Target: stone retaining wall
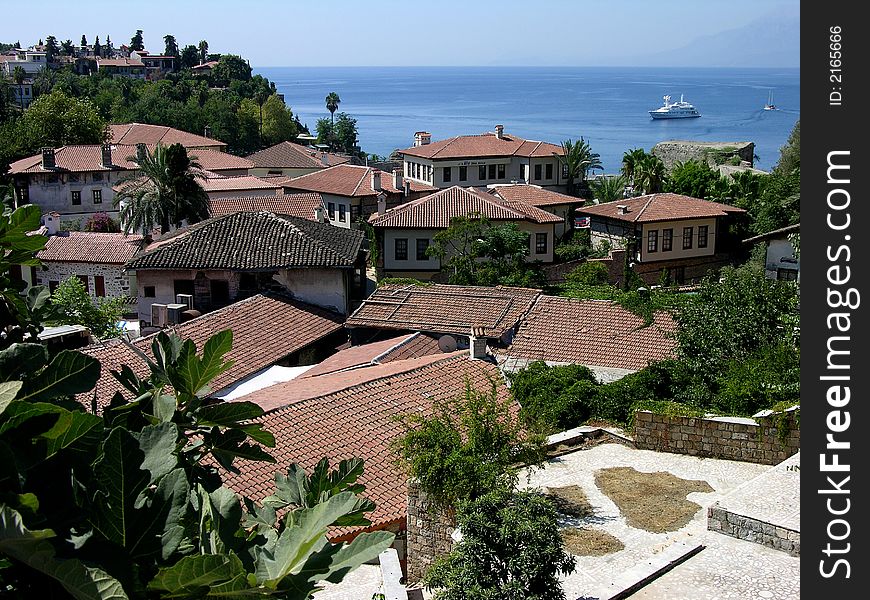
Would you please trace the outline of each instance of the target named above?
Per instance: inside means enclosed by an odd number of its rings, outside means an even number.
[[[406,536],[407,534],[406,581],[414,584],[420,581],[429,567],[437,557],[449,553],[453,545],[452,535],[456,525],[453,512],[435,508],[415,481],[409,481],[408,486],[407,517]]]
[[[708,530],[714,531],[737,538],[767,546],[777,550],[783,551],[795,556],[800,556],[800,532],[771,524],[749,517],[730,512],[723,508],[715,505],[708,508]]]
[[[773,416],[765,416],[754,419],[721,417],[705,418],[661,415],[646,411],[636,411],[634,422],[634,439],[637,448],[705,457],[735,460],[773,465],[778,464],[800,449],[800,434],[794,412],[788,413],[788,434],[782,442]]]

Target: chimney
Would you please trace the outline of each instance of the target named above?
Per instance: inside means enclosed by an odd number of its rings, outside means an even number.
[[[211,130],[210,126],[206,125],[204,128],[204,137],[209,138],[211,138]]]
[[[373,191],[378,192],[382,190],[381,183],[381,172],[376,169],[372,169],[371,176],[371,186]]]
[[[410,195],[411,189],[411,185],[410,181],[404,179],[403,184],[403,192],[405,197],[409,197]]]
[[[50,147],[44,147],[41,149],[42,155],[42,161],[41,165],[43,170],[52,170],[56,167],[55,158],[55,152],[54,148]]]
[[[393,175],[393,186],[395,189],[400,191],[403,190],[403,179],[402,170],[397,168],[393,170],[392,177]]]
[[[325,223],[325,212],[322,204],[320,204],[315,207],[314,211],[315,217],[315,221],[319,223]]]
[[[101,166],[108,168],[112,166],[112,146],[109,144],[103,144],[101,147]]]
[[[484,334],[484,327],[480,326],[473,326],[469,340],[469,345],[470,359],[477,359],[479,360],[487,358],[487,339]]]
[[[417,147],[430,144],[431,140],[431,133],[423,131],[419,131],[415,133],[414,147]]]
[[[50,212],[45,215],[44,219],[44,223],[47,231],[47,235],[56,235],[60,230],[60,214],[57,212]]]
[[[379,216],[384,214],[386,211],[386,194],[380,193],[377,197],[377,212]]]
[[[329,163],[328,154],[324,152],[320,154],[320,160],[324,167],[330,167]]]
[[[136,154],[137,160],[141,161],[145,159],[147,152],[147,148],[146,144],[142,143],[136,143]]]
[[[499,139],[503,139],[503,136],[504,126],[500,124],[499,124],[495,126],[495,136]]]
[[[616,206],[618,214],[623,215],[628,213],[628,206],[626,205],[620,204]]]

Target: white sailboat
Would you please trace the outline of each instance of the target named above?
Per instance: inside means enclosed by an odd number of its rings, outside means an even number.
[[[765,109],[763,110],[777,110],[777,108],[774,103],[773,100],[773,95],[772,90],[770,90],[767,102],[763,108]]]

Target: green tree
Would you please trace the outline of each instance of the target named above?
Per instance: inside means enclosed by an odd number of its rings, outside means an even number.
[[[651,194],[661,192],[663,188],[666,177],[666,173],[664,164],[659,158],[652,154],[645,154],[637,163],[633,168],[633,187],[639,189],[644,194]]]
[[[61,43],[61,49],[62,53],[66,56],[73,56],[74,52],[74,48],[72,40],[68,39]]]
[[[222,87],[228,86],[231,81],[249,81],[252,76],[252,70],[247,61],[236,55],[227,54],[221,56],[217,65],[215,65],[211,72],[213,84]]]
[[[283,141],[290,141],[296,139],[298,131],[292,112],[277,95],[273,94],[266,99],[261,109],[263,114],[262,131],[263,143],[268,147]]]
[[[635,186],[635,176],[639,166],[642,161],[646,156],[646,152],[641,148],[635,148],[627,151],[623,154],[621,172],[623,176],[627,179],[630,185]]]
[[[39,264],[34,255],[46,243],[46,237],[26,235],[38,225],[40,210],[28,205],[0,217],[0,292],[4,334],[0,339],[0,358],[5,382],[0,383],[0,450],[3,456],[0,481],[0,559],[0,584],[6,596],[26,598],[140,599],[166,597],[189,599],[220,596],[308,598],[322,581],[339,582],[347,573],[389,547],[395,535],[385,532],[362,533],[350,543],[332,544],[325,538],[329,526],[365,523],[364,512],[374,505],[357,495],[364,489],[356,483],[363,466],[357,461],[342,462],[334,471],[323,464],[312,475],[292,464],[276,489],[277,506],[259,506],[223,486],[220,468],[233,471],[238,460],[275,462],[263,448],[275,447],[274,437],[257,422],[264,412],[253,403],[216,401],[207,397],[210,382],[232,365],[224,359],[232,344],[232,331],[216,332],[199,351],[193,343],[161,332],[151,344],[150,374],[142,380],[127,366],[112,374],[122,389],[100,415],[88,413],[69,397],[88,394],[102,374],[98,360],[86,354],[65,349],[52,357],[36,337],[48,294],[42,286],[34,286],[24,298],[8,276],[11,264]]]
[[[728,191],[728,183],[719,173],[718,169],[713,168],[704,161],[690,160],[683,162],[678,162],[673,168],[664,185],[664,190],[670,192],[702,199],[715,200],[723,199]]]
[[[543,361],[535,361],[509,376],[512,394],[521,407],[520,415],[526,425],[536,431],[546,434],[562,431],[575,427],[587,420],[591,415],[598,384],[595,374],[587,367],[579,365],[549,366]]]
[[[356,154],[358,151],[358,136],[357,123],[356,119],[341,111],[338,115],[333,127],[333,131],[335,138],[335,143],[338,150],[348,154]]]
[[[331,113],[331,121],[334,125],[334,113],[339,107],[341,100],[336,92],[330,92],[326,97],[325,101],[327,110]]]
[[[793,338],[795,332],[790,329],[788,318],[796,309],[797,289],[795,283],[773,280],[765,277],[763,270],[750,264],[737,269],[729,267],[723,268],[719,280],[708,278],[703,282],[697,294],[676,313],[678,350],[679,356],[696,371],[715,371],[729,360],[747,356],[764,346]]]
[[[49,35],[46,39],[45,47],[46,57],[46,62],[49,64],[53,63],[60,52],[60,49],[58,45],[57,40],[55,36]]]
[[[85,34],[82,34],[80,44],[83,48],[87,46],[87,39]]]
[[[208,54],[209,46],[207,40],[201,40],[198,44],[197,48],[198,48],[200,64],[202,64],[206,62],[208,58]]]
[[[800,169],[800,121],[798,120],[795,124],[786,143],[780,150],[780,157],[777,164],[774,169],[778,174],[788,175]]]
[[[129,47],[131,51],[139,51],[144,50],[143,34],[143,30],[136,30],[130,41]],[[108,38],[107,41],[108,44]]]
[[[164,56],[179,56],[179,50],[177,42],[173,35],[168,34],[163,37],[165,47],[164,50]]]
[[[436,503],[454,507],[458,501],[477,498],[496,487],[513,485],[517,478],[516,464],[539,464],[544,457],[543,438],[527,432],[512,411],[510,397],[500,397],[497,383],[493,379],[487,391],[476,390],[467,380],[463,396],[435,401],[431,416],[416,414],[402,415],[399,420],[405,432],[394,444],[400,465],[419,481],[421,489]]]
[[[102,47],[99,40],[99,36],[96,36],[94,41],[93,50],[94,56],[98,57],[102,56]]]
[[[71,276],[59,284],[51,296],[51,303],[55,310],[55,317],[51,320],[57,324],[76,325],[82,325],[88,328],[95,337],[102,339],[121,336],[122,331],[118,323],[122,316],[127,300],[123,298],[106,298],[92,299],[83,282],[76,276]]]
[[[335,150],[335,138],[334,125],[330,119],[322,118],[317,120],[315,130],[317,134],[317,142],[320,144],[325,144],[329,146],[331,150]]]
[[[182,69],[189,69],[199,64],[199,51],[195,45],[187,45],[181,50],[180,61],[180,65]]]
[[[102,144],[108,137],[107,124],[90,101],[73,98],[61,92],[53,92],[35,99],[22,119],[22,133],[25,137],[23,144],[28,152],[34,152],[44,146],[56,147],[79,144]]]
[[[622,176],[609,177],[605,176],[597,179],[591,185],[593,196],[600,203],[612,202],[624,198],[625,189],[628,185],[628,180]]]
[[[121,208],[120,216],[124,232],[139,231],[150,231],[159,225],[162,233],[168,232],[172,224],[179,226],[183,220],[193,223],[208,218],[208,197],[196,179],[196,172],[202,168],[195,161],[196,157],[187,156],[187,150],[178,143],[167,147],[158,143],[153,152],[145,152],[143,156],[132,156],[127,159],[137,164],[141,176],[124,182],[115,197],[115,204]]]
[[[576,195],[578,180],[581,187],[585,182],[590,170],[602,167],[599,154],[592,152],[590,144],[582,137],[577,143],[570,139],[562,142],[562,154],[553,153],[563,166],[563,170],[567,172],[567,194],[572,196]],[[574,211],[568,211],[570,215]]]
[[[541,494],[533,491],[514,492],[504,488],[495,488],[477,499],[462,504],[457,514],[463,537],[448,555],[438,560],[429,570],[424,580],[427,587],[435,588],[434,600],[564,600],[565,595],[558,575],[572,573],[577,565],[575,559],[565,551],[558,525],[556,511],[551,501]]]

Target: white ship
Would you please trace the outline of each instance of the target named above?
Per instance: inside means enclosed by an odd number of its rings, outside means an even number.
[[[768,101],[767,102],[763,108],[765,110],[777,110],[777,108],[773,101],[773,94],[771,89],[769,93]]]
[[[650,115],[653,119],[664,119],[687,118],[700,117],[701,115],[693,105],[684,101],[682,93],[678,102],[671,102],[671,97],[667,95],[663,97],[664,102],[662,107],[657,109],[648,111]]]

